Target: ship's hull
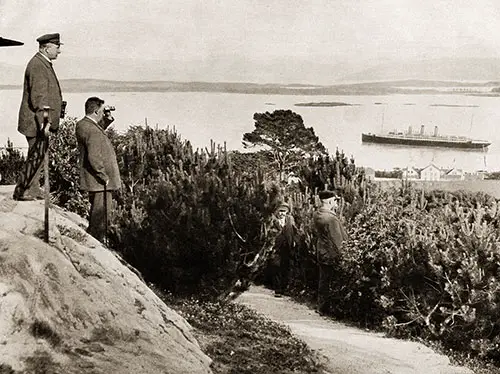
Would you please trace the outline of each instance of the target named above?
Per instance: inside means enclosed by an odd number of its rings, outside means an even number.
[[[417,138],[419,137],[412,138],[401,136],[385,136],[373,134],[368,134],[362,133],[362,142],[371,143],[405,145],[414,146],[437,147],[455,148],[464,149],[483,149],[488,147],[491,143],[482,141],[466,140],[450,140],[435,138]]]

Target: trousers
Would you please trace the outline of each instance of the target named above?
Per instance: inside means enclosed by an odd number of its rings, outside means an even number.
[[[18,175],[16,186],[14,193],[14,198],[21,198],[26,194],[34,196],[41,194],[41,189],[39,184],[41,169],[42,171],[45,153],[48,146],[48,140],[42,134],[36,137],[27,137],[28,145],[28,153],[24,164]]]
[[[87,229],[87,232],[99,241],[103,242],[107,234],[106,229],[107,225],[109,222],[110,213],[112,208],[112,195],[111,191],[99,191],[95,192],[89,192],[89,200],[91,205],[89,215],[89,225]],[[106,199],[106,208],[105,205],[105,201]]]
[[[333,278],[335,274],[335,267],[331,264],[321,263],[320,261],[319,266],[319,278],[318,283],[317,304],[317,308],[319,312],[327,313],[331,306],[331,289],[330,289]]]

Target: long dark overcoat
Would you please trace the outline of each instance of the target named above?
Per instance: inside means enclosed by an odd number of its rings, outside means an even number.
[[[104,181],[108,180],[108,184],[105,188],[109,191],[116,190],[121,187],[121,180],[115,152],[112,144],[105,131],[88,117],[85,117],[76,123],[76,134],[79,150],[80,189],[85,191],[96,192],[104,190]]]
[[[54,71],[51,63],[38,52],[32,58],[29,62],[25,71],[23,93],[18,119],[18,131],[27,137],[35,137],[43,122],[43,106],[50,106],[50,110],[51,130],[58,130],[62,103],[62,96],[59,82]]]
[[[341,253],[343,242],[348,239],[347,234],[340,220],[331,210],[321,207],[313,215],[313,219],[316,237],[316,245],[318,261],[322,263],[335,263],[338,259]]]

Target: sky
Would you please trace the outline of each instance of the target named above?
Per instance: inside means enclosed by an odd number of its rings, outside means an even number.
[[[315,68],[319,74],[333,68],[341,73],[389,62],[402,60],[459,57],[500,57],[500,1],[496,0],[329,0],[156,0],[152,1],[130,0],[50,0],[0,0],[0,36],[23,41],[25,45],[21,47],[4,48],[0,50],[0,63],[24,66],[37,49],[36,38],[45,33],[60,31],[63,43],[62,53],[57,62],[64,79],[76,74],[75,62],[79,60],[78,74],[92,79],[105,72],[86,61],[104,59],[121,61],[123,66],[130,64],[155,67],[155,62],[169,67],[165,80],[218,80],[233,81],[271,79],[274,75],[289,81],[293,74],[314,78]],[[120,69],[107,68],[105,74],[120,80]],[[137,80],[148,79],[148,74],[141,73]],[[65,66],[65,59],[72,64],[71,69]],[[149,78],[156,76],[151,72]]]

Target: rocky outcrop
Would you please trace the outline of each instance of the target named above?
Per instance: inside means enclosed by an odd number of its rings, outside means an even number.
[[[181,317],[162,302],[133,271],[123,264],[116,255],[84,232],[86,222],[79,217],[53,206],[50,212],[50,244],[42,241],[43,225],[43,202],[15,202],[5,197],[0,203],[0,372],[21,373],[126,373],[211,373],[209,366],[211,361],[200,349],[191,332],[191,326]]]

